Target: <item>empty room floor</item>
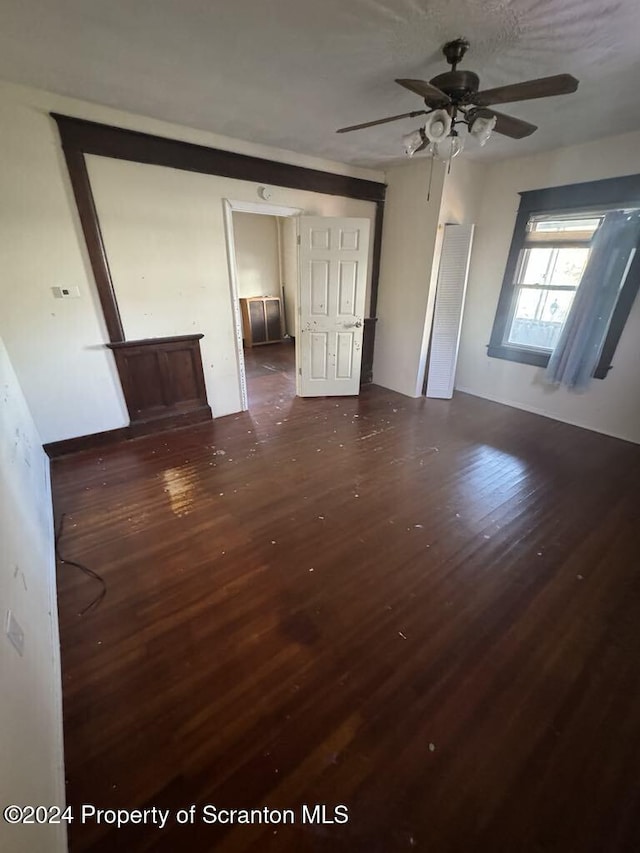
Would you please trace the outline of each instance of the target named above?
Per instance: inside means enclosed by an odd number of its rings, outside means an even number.
[[[289,400],[295,396],[295,345],[293,340],[283,340],[281,342],[244,349],[245,370],[249,408],[271,407]]]
[[[53,462],[56,519],[66,513],[60,553],[101,573],[108,587],[103,602],[79,616],[100,589],[98,583],[66,563],[58,568],[68,802],[112,809],[165,808],[168,824],[122,828],[90,821],[70,826],[71,853],[113,851],[309,853],[320,851],[466,853],[597,853],[640,850],[640,607],[639,523],[640,447],[459,393],[452,401],[414,400],[369,385],[358,398],[300,399],[268,396],[265,405],[203,425]],[[294,810],[295,823],[204,823],[205,805],[228,809]],[[302,806],[324,805],[326,821],[349,812],[347,823],[303,822]],[[194,821],[179,825],[175,812],[194,805]]]

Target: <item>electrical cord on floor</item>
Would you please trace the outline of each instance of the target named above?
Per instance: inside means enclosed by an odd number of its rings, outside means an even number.
[[[88,611],[96,608],[102,601],[106,595],[107,591],[105,579],[92,569],[79,562],[63,557],[59,548],[64,526],[64,522],[66,517],[66,513],[62,513],[60,520],[55,536],[55,554],[58,561],[63,564],[73,566],[77,568],[87,575],[100,583],[102,588],[98,595],[78,614],[81,616],[85,615]]]

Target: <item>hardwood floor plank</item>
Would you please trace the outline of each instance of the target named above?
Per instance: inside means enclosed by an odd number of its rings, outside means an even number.
[[[245,851],[422,851],[510,853],[620,853],[640,848],[640,565],[638,561],[640,447],[458,393],[452,401],[411,400],[369,385],[358,398],[301,400],[292,396],[291,345],[253,350],[248,366],[250,411],[177,432],[53,461],[56,514],[68,513],[61,551],[104,575],[109,591],[100,606],[79,616],[96,591],[92,580],[63,564],[58,573],[69,803],[90,802],[104,808],[165,807],[300,808],[303,803],[347,804],[351,819],[344,825],[178,826],[173,818],[165,829],[72,825],[71,851]]]

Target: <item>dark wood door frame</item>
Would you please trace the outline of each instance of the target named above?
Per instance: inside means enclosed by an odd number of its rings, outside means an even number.
[[[374,202],[376,206],[372,267],[370,315],[376,317],[382,235],[382,224],[386,184],[260,158],[52,113],[59,130],[63,150],[110,341],[116,343],[124,341],[125,336],[84,156],[89,154],[266,184]]]

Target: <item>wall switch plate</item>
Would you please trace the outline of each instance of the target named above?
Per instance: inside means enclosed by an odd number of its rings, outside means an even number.
[[[55,298],[79,298],[80,294],[79,287],[75,286],[71,287],[63,287],[55,286],[51,288]]]
[[[9,640],[20,656],[23,656],[24,648],[24,633],[21,627],[15,618],[11,610],[7,611],[6,629],[6,633]]]

